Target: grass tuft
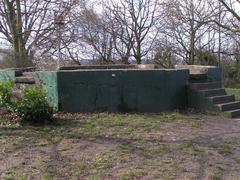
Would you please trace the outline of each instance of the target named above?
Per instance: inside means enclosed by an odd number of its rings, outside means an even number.
[[[227,144],[223,144],[219,145],[219,146],[218,150],[219,148],[219,153],[224,155],[228,155],[232,153],[232,149],[231,145]]]
[[[120,178],[120,180],[127,180],[138,179],[144,176],[145,173],[142,171],[130,170],[128,171],[127,171],[123,173],[122,174]]]

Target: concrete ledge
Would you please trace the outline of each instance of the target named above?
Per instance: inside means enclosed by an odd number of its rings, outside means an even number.
[[[94,69],[105,69],[103,70],[108,69],[159,69],[160,67],[160,66],[153,64],[148,64],[144,65],[146,64],[136,65],[135,64],[129,65],[123,65],[119,64],[121,65],[88,65],[72,66],[68,66],[60,67],[59,69],[60,71],[65,70],[74,70],[89,69],[87,70]]]
[[[3,81],[10,80],[14,81],[15,79],[15,71],[5,70],[1,70],[0,73],[0,80]]]
[[[32,72],[36,71],[37,68],[34,66],[35,67],[31,67],[19,68],[13,68],[3,69],[3,71],[17,71],[28,72]]]
[[[222,75],[223,73],[221,68],[214,66],[210,66],[194,65],[177,65],[176,64],[175,69],[189,69],[190,73],[190,75],[207,75],[208,80],[213,81],[222,81]]]
[[[108,70],[100,69],[94,69],[88,70],[65,71],[58,71],[58,85],[59,109],[66,112],[159,112],[185,108],[187,104],[186,84],[189,77],[189,69],[182,70],[145,69],[141,70],[137,69],[106,69]]]
[[[218,68],[214,66],[209,66],[193,65],[176,65],[175,68],[178,69],[188,69],[190,70],[190,74],[207,74],[209,69],[212,68]]]

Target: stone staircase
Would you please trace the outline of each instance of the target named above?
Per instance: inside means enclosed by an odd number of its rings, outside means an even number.
[[[20,70],[16,70],[18,71],[15,71],[15,78],[14,87],[11,93],[11,101],[15,102],[19,100],[22,96],[23,95],[23,91],[26,87],[30,87],[36,85],[36,81],[34,77],[33,78],[33,73],[29,72],[24,72]]]
[[[228,95],[223,87],[221,82],[209,80],[207,78],[204,74],[199,74],[195,75],[190,75],[190,79],[188,87],[189,99],[189,106],[195,108],[211,111],[224,112],[232,118],[239,118],[240,116],[240,101],[236,101],[235,96],[233,95]]]

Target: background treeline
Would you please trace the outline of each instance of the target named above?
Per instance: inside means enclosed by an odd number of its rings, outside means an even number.
[[[0,67],[24,67],[36,64],[40,67],[55,68],[56,63],[64,64],[68,63],[85,64],[89,63],[106,64],[155,63],[159,64],[164,68],[171,68],[177,63],[211,65],[217,65],[223,67],[225,72],[226,82],[229,85],[237,85],[240,79],[240,0],[121,0],[100,0],[94,1],[72,0],[3,0],[0,3],[0,36],[1,40],[0,63]]]

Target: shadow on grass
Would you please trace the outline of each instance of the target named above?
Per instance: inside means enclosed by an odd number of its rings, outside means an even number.
[[[21,140],[16,144],[23,143],[23,144],[38,145],[46,145],[58,143],[65,139],[71,139],[91,141],[112,143],[113,144],[134,144],[138,142],[142,142],[152,144],[172,144],[183,143],[190,139],[184,139],[176,141],[166,140],[162,140],[161,138],[147,139],[142,138],[140,135],[150,133],[149,129],[157,127],[163,123],[174,123],[176,120],[184,118],[187,119],[187,116],[182,113],[178,113],[174,113],[154,114],[133,114],[129,115],[123,114],[94,114],[78,120],[69,119],[64,117],[62,118],[58,118],[48,124],[40,125],[23,124],[16,127],[0,127],[0,138],[3,137],[10,140],[19,139]],[[191,140],[195,143],[201,143],[206,144],[209,142],[206,140],[212,138],[208,136],[197,138]],[[130,126],[130,136],[127,130]],[[223,135],[224,134],[218,134],[216,137]]]

